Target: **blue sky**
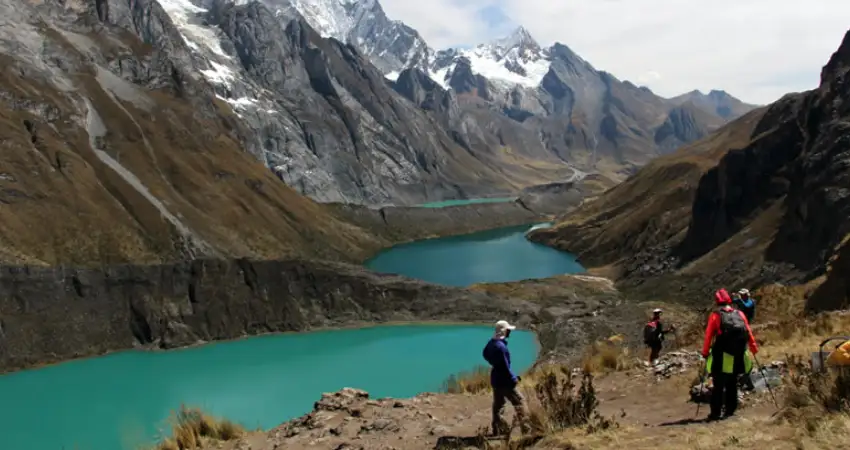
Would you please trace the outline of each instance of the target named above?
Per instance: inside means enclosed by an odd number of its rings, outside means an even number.
[[[696,89],[706,92],[712,89],[722,89],[748,102],[766,104],[787,93],[816,88],[822,68],[850,26],[850,0],[466,0],[380,0],[388,15],[417,29],[432,47],[470,46],[503,36],[521,23],[544,46],[556,41],[566,44],[596,67],[610,72],[619,78],[646,85],[660,95],[670,96]]]

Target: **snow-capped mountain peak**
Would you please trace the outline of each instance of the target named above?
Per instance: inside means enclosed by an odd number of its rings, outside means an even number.
[[[549,69],[549,51],[542,48],[525,27],[519,26],[506,36],[470,49],[448,49],[437,52],[430,48],[418,32],[399,21],[389,19],[384,12],[379,0],[259,0],[268,3],[288,2],[294,11],[324,37],[331,37],[352,44],[389,78],[394,81],[402,70],[415,67],[427,72],[431,78],[448,88],[448,81],[461,58],[466,58],[463,65],[469,67],[474,73],[500,84],[537,87]]]
[[[522,52],[528,51],[531,52],[540,52],[541,49],[539,45],[526,28],[520,26],[507,36],[495,40],[484,46],[507,53],[509,50],[518,49]]]
[[[481,75],[490,80],[504,84],[537,87],[549,69],[549,63],[548,52],[540,47],[525,27],[519,27],[508,35],[485,44],[481,44],[470,50],[454,50],[438,52],[436,59],[430,69],[433,78],[445,86],[460,58],[464,59],[464,66],[469,66],[473,73]]]

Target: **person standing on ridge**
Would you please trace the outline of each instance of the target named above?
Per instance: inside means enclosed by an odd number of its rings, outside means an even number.
[[[724,288],[715,292],[715,299],[719,309],[710,315],[706,329],[702,354],[703,358],[708,358],[710,352],[712,359],[712,363],[709,369],[714,383],[710,403],[710,413],[708,420],[719,420],[724,406],[725,410],[724,418],[733,416],[738,406],[738,392],[737,381],[738,375],[744,372],[745,363],[744,358],[748,346],[753,355],[758,354],[758,347],[746,316],[742,311],[732,308],[730,295]]]
[[[492,416],[492,432],[494,436],[503,435],[509,432],[507,425],[502,416],[503,410],[507,400],[512,404],[523,434],[528,434],[529,430],[526,418],[526,414],[523,397],[517,388],[520,378],[512,371],[510,354],[507,340],[511,333],[516,327],[501,319],[495,326],[495,333],[483,350],[483,357],[492,366],[490,380],[493,391]]]
[[[645,325],[644,332],[644,342],[646,346],[650,348],[649,362],[652,366],[659,357],[663,345],[664,335],[675,330],[674,325],[666,329],[665,330],[661,321],[662,309],[657,308],[653,310],[652,319]]]
[[[755,300],[751,297],[748,289],[742,289],[738,292],[739,296],[734,299],[735,306],[744,313],[747,319],[750,324],[754,320],[755,308]]]

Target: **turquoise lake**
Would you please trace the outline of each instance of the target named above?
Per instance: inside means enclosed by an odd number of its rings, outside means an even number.
[[[409,397],[422,392],[439,390],[447,376],[485,364],[480,352],[492,334],[492,328],[484,326],[400,325],[294,334],[264,336],[165,352],[124,352],[0,376],[0,423],[4,424],[0,438],[0,448],[11,450],[135,450],[163,435],[168,415],[182,404],[200,407],[211,414],[226,417],[250,428],[269,428],[310,411],[321,393],[352,387],[367,390],[372,397]],[[513,363],[518,371],[530,367],[536,357],[537,346],[534,334],[517,330],[510,338]]]
[[[571,254],[529,241],[525,237],[525,233],[532,228],[542,227],[549,224],[540,224],[496,229],[465,235],[417,241],[392,247],[381,252],[365,263],[366,267],[377,272],[398,274],[438,284],[453,286],[464,286],[485,282],[504,282],[536,278],[543,278],[561,274],[579,273],[585,270]]]

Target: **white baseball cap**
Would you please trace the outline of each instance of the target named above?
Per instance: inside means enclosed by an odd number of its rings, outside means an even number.
[[[495,331],[498,333],[502,333],[507,330],[512,330],[516,329],[516,326],[512,325],[508,322],[505,320],[499,320],[495,325]]]
[[[657,308],[653,310],[653,313],[661,313],[663,312],[661,308]]]
[[[741,295],[749,295],[750,293],[748,289],[740,289],[738,293]]]

